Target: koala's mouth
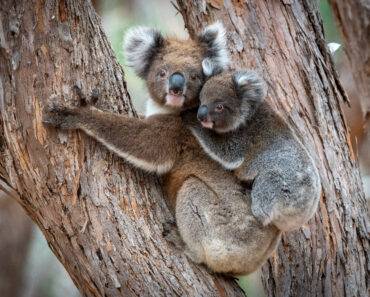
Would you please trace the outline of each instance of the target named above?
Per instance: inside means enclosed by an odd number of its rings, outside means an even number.
[[[201,121],[201,125],[205,128],[209,129],[213,129],[214,123],[213,121],[206,119],[208,120],[205,120]]]
[[[185,96],[183,95],[167,94],[165,98],[166,102],[165,105],[168,106],[177,108],[181,108],[183,105],[185,101]]]

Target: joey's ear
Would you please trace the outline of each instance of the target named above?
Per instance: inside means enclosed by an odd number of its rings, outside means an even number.
[[[156,54],[164,45],[165,40],[162,34],[157,30],[152,28],[139,26],[140,27],[135,27],[128,30],[125,35],[123,45],[124,52],[127,63],[128,66],[132,67],[138,76],[145,78],[149,67],[153,59]]]
[[[243,71],[238,71],[233,74],[233,81],[237,94],[241,99],[245,99],[252,102],[259,103],[263,101],[267,93],[266,83],[264,81],[256,72],[249,70],[245,70]]]
[[[202,63],[203,71],[206,76],[210,76],[218,73],[225,69],[229,63],[229,58],[227,46],[226,32],[224,27],[221,22],[216,22],[212,24],[204,28],[204,29],[198,36],[199,41],[206,49],[205,57]]]

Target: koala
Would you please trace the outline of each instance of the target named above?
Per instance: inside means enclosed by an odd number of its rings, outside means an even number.
[[[251,198],[234,175],[207,156],[189,129],[184,125],[183,118],[185,114],[196,121],[197,106],[200,89],[206,76],[226,67],[225,59],[226,45],[223,28],[219,23],[205,28],[196,41],[181,41],[163,38],[156,30],[142,28],[131,30],[126,39],[125,46],[128,63],[141,77],[145,78],[151,97],[151,107],[146,118],[142,119],[102,111],[90,105],[77,107],[66,106],[57,101],[51,102],[44,108],[43,120],[45,124],[64,129],[78,129],[95,139],[111,151],[138,168],[161,175],[167,203],[174,214],[186,254],[196,263],[203,263],[213,271],[238,275],[249,273],[255,270],[266,261],[280,241],[281,231],[274,226],[264,226],[257,221],[251,210]]]
[[[200,106],[197,113],[197,117],[201,125],[194,124],[194,118],[184,119],[206,153],[226,169],[233,170],[236,177],[251,188],[252,212],[256,219],[265,226],[271,223],[282,231],[287,231],[301,227],[305,223],[315,214],[321,194],[321,185],[318,171],[311,156],[284,120],[272,108],[265,100],[266,90],[263,80],[253,71],[246,71],[232,72],[228,71],[215,76],[206,82],[200,94]]]
[[[177,116],[164,114],[154,115],[144,119],[139,119],[102,111],[92,106],[74,107],[66,107],[55,102],[44,109],[43,123],[64,129],[80,129],[101,143],[110,150],[137,167],[162,175],[164,189],[167,203],[174,213],[179,234],[185,245],[184,252],[195,263],[204,264],[214,272],[241,275],[253,272],[265,262],[275,249],[281,238],[281,231],[273,225],[263,226],[254,216],[251,209],[252,200],[250,194],[246,192],[232,172],[226,170],[206,155],[189,129],[184,125],[181,114]],[[196,119],[196,111],[184,111]]]

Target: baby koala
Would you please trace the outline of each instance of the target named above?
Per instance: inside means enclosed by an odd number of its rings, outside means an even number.
[[[256,219],[264,225],[272,223],[282,231],[286,231],[298,228],[308,221],[315,214],[321,194],[321,185],[318,171],[311,156],[284,120],[264,101],[266,90],[264,81],[253,71],[241,71],[233,73],[225,72],[210,78],[204,85],[200,95],[200,105],[197,115],[200,125],[188,120],[188,124],[192,132],[206,153],[225,168],[234,171],[237,178],[251,187],[252,212]]]

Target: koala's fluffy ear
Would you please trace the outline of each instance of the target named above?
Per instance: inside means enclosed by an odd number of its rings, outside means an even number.
[[[205,27],[203,31],[198,35],[198,39],[201,44],[206,48],[205,58],[202,63],[203,71],[206,76],[214,75],[220,72],[226,68],[229,63],[229,59],[227,45],[226,32],[224,27],[221,22],[216,22],[206,27]]]
[[[233,76],[233,81],[237,94],[239,98],[247,100],[250,102],[261,103],[264,99],[267,93],[266,83],[264,81],[256,72],[249,70],[240,71],[236,72]]]
[[[138,76],[145,78],[147,72],[152,60],[155,55],[164,45],[165,40],[161,32],[157,30],[152,28],[139,26],[140,27],[135,27],[128,30],[125,35],[123,45],[126,60],[128,66],[132,67]]]

